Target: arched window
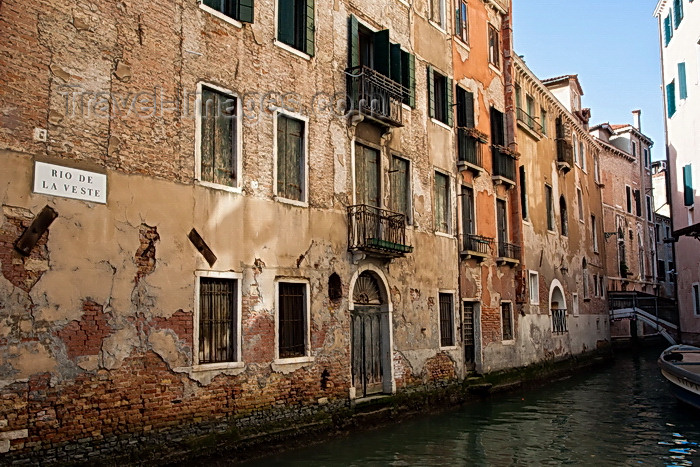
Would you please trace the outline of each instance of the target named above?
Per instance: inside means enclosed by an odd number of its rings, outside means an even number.
[[[562,195],[560,198],[560,204],[561,226],[561,234],[564,236],[568,236],[568,217],[566,201]]]

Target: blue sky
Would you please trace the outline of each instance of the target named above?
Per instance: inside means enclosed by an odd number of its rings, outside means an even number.
[[[513,0],[514,24],[514,44],[516,53],[523,56],[529,68],[541,79],[570,74],[578,74],[584,93],[582,107],[590,107],[592,112],[591,125],[606,122],[616,124],[633,123],[631,111],[638,108],[642,110],[642,131],[655,142],[652,154],[654,159],[664,158],[663,98],[661,88],[658,28],[653,12],[658,0]]]

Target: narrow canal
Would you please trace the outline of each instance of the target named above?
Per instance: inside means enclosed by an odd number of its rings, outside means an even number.
[[[461,465],[507,466],[512,465],[700,465],[700,452],[696,452],[700,438],[700,413],[684,406],[672,399],[656,365],[656,359],[662,349],[651,349],[639,352],[618,351],[614,365],[552,383],[543,388],[526,390],[468,404],[451,412],[415,418],[397,425],[354,434],[307,448],[290,451],[251,462],[245,465],[278,466],[408,466]]]

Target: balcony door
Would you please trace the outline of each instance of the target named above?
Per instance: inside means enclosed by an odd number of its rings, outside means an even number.
[[[376,149],[359,144],[357,144],[355,154],[356,204],[362,204],[375,207],[380,207],[380,169],[380,152]]]
[[[499,256],[506,256],[506,245],[508,242],[508,236],[507,215],[506,204],[505,200],[498,199],[496,204],[497,210],[497,220],[498,236],[499,252]]]

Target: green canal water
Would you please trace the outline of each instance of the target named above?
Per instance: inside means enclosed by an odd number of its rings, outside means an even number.
[[[414,418],[392,426],[356,433],[321,444],[286,452],[244,464],[252,466],[401,466],[473,465],[496,466],[531,465],[574,465],[597,466],[640,465],[662,466],[669,465],[700,465],[700,413],[677,402],[669,394],[667,385],[660,374],[655,362],[662,348],[638,352],[618,352],[613,365],[549,384],[545,387],[526,390],[468,404],[449,412]]]

